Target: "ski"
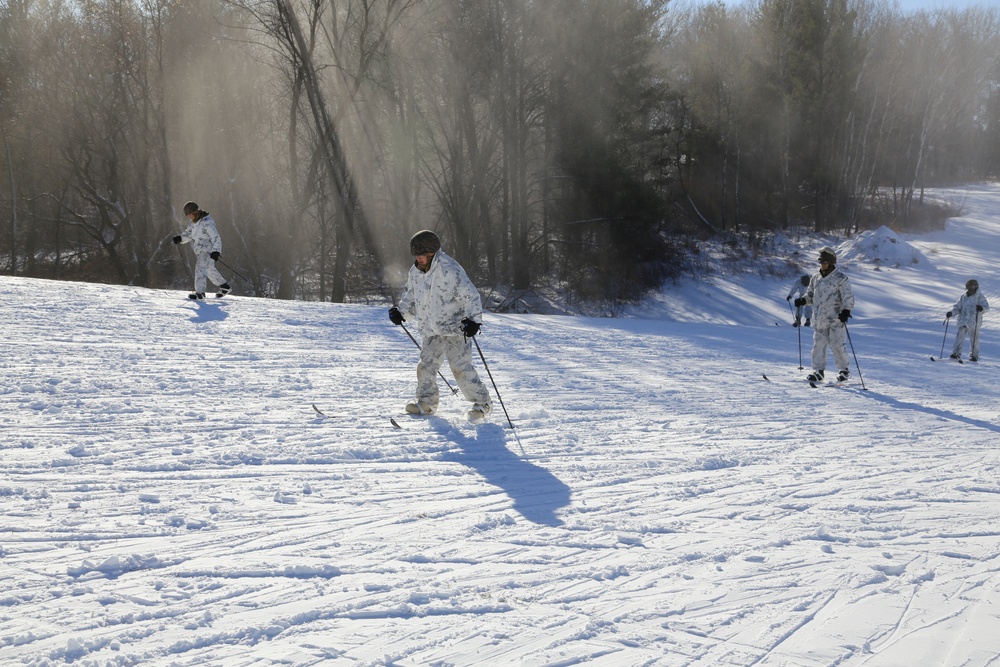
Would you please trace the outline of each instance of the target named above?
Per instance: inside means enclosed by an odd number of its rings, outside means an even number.
[[[851,386],[850,381],[831,381],[821,380],[815,381],[806,379],[806,381],[811,388],[817,389],[823,387],[829,387],[850,388]],[[770,378],[765,374],[762,375],[763,380],[773,384],[775,381]],[[800,380],[797,379],[793,381],[797,384]]]
[[[320,416],[324,418],[329,418],[329,416],[325,413],[314,403],[310,405],[314,411]],[[398,424],[394,418],[390,417],[389,420],[392,426],[398,429],[404,428]]]
[[[767,382],[774,384],[781,382],[791,382],[797,384],[802,380],[799,378],[779,378],[776,380],[771,378],[765,374],[762,373],[762,379]]]
[[[465,413],[466,418],[469,423],[477,425],[483,423],[487,420],[487,415],[477,410],[470,410]],[[406,416],[415,419],[422,419],[433,416],[437,416],[436,411],[435,413],[425,414],[406,413]],[[393,421],[393,425],[400,429],[401,427]]]
[[[935,358],[934,356],[930,356],[931,361],[956,361],[960,364],[966,363],[961,359],[953,359],[949,357],[948,358],[942,357]]]
[[[848,380],[842,381],[833,380],[829,381],[821,380],[823,381],[814,381],[808,380],[810,387],[815,388],[840,388],[845,389],[852,388],[852,384]]]

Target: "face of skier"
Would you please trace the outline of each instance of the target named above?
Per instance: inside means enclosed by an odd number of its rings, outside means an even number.
[[[427,271],[430,266],[432,258],[434,257],[434,253],[426,253],[422,254],[415,255],[415,261],[418,268],[423,271]]]

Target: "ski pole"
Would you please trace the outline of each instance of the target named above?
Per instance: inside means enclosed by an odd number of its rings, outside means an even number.
[[[457,395],[458,389],[454,388],[450,383],[443,375],[439,369],[438,371],[438,375],[446,384],[452,392],[453,394]],[[400,325],[419,350],[423,349],[414,337],[408,330],[402,322]]]
[[[950,318],[946,316],[945,321],[945,330],[940,353],[939,358],[943,358],[944,349],[947,339],[948,327],[950,322]]]
[[[477,350],[493,386],[505,415],[506,416],[511,429],[515,428],[510,418],[496,384],[490,371],[482,351],[475,337],[473,335],[472,340]]]
[[[238,277],[244,280],[248,284],[252,284],[248,279],[238,272],[224,261],[220,258],[216,262],[220,263]]]
[[[862,389],[867,391],[867,387],[865,385],[862,374],[850,335],[848,327],[845,321],[844,326],[848,341],[850,343],[852,354],[854,358],[858,372],[859,378],[862,385]]]
[[[796,326],[798,338],[799,370],[803,370],[802,357],[801,325],[800,318],[796,316],[794,311],[792,311],[792,307],[790,302],[786,300],[786,304],[787,303],[795,321],[800,325]]]
[[[797,331],[798,341],[799,369],[800,371],[803,370],[802,355],[802,345],[801,332],[802,326],[796,327]]]
[[[798,341],[799,369],[800,371],[803,370],[802,357],[802,350],[801,331],[801,327],[797,327],[798,334]]]
[[[977,310],[976,317],[976,322],[972,337],[970,343],[970,352],[973,350],[977,350],[978,344],[978,337],[982,313]],[[973,356],[978,357],[978,354]]]

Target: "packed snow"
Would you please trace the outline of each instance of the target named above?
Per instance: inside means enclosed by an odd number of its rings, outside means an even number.
[[[966,667],[1000,665],[1000,472],[999,333],[995,313],[985,313],[980,363],[932,361],[952,344],[944,316],[972,277],[1000,309],[995,269],[1000,259],[1000,185],[986,184],[935,193],[963,207],[941,232],[911,237],[884,229],[835,243],[858,300],[849,329],[856,363],[848,386],[812,389],[805,383],[812,330],[792,328],[787,290],[830,238],[800,238],[787,275],[719,274],[681,283],[618,319],[487,314],[478,340],[490,373],[474,350],[482,378],[502,396],[487,424],[467,423],[464,402],[444,388],[438,415],[412,418],[402,411],[415,386],[416,346],[386,318],[388,304],[338,305],[232,297],[193,304],[183,292],[0,277],[4,385],[0,393],[2,540],[0,547],[0,665],[566,665]]]

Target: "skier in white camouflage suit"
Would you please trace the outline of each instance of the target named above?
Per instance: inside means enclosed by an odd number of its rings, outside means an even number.
[[[188,295],[190,299],[200,300],[205,298],[206,280],[211,279],[218,288],[217,297],[221,298],[231,291],[230,285],[214,265],[221,255],[222,246],[221,239],[214,221],[206,211],[201,210],[197,204],[189,201],[185,204],[183,209],[191,224],[179,235],[173,238],[174,244],[192,243],[196,258],[194,282],[194,292]]]
[[[847,334],[846,325],[854,305],[854,298],[848,277],[836,267],[837,256],[831,247],[825,247],[820,250],[820,271],[812,276],[805,295],[795,300],[795,307],[813,305],[814,340],[812,354],[812,371],[806,379],[815,382],[824,380],[828,347],[832,352],[835,363],[839,371],[837,380],[843,382],[850,377],[847,349]]]
[[[491,396],[474,369],[470,341],[466,340],[479,332],[482,315],[481,296],[463,268],[452,258],[442,251],[439,238],[431,230],[421,230],[410,239],[410,250],[415,259],[398,306],[389,310],[390,321],[399,326],[409,318],[418,318],[422,344],[417,371],[416,399],[406,404],[406,411],[412,414],[433,414],[440,403],[437,376],[445,357],[465,398],[474,404],[467,415],[473,422],[482,419],[491,411]]]
[[[971,332],[970,353],[969,360],[976,363],[979,359],[979,329],[981,322],[982,313],[989,308],[988,301],[979,289],[978,281],[973,279],[966,282],[966,293],[961,296],[952,308],[946,315],[947,319],[955,316],[958,326],[951,355],[952,359],[960,360],[962,350],[966,336]]]
[[[804,275],[795,281],[786,298],[786,301],[790,301],[794,297],[803,297],[810,282],[810,276]],[[810,306],[796,308],[793,324],[794,328],[800,326],[803,314],[805,318],[804,326],[808,328],[811,324],[812,310]]]

